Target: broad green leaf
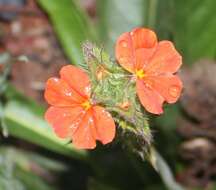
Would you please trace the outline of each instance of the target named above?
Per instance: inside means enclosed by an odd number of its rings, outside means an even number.
[[[197,60],[201,58],[216,58],[216,45],[215,41],[216,37],[215,38],[216,30],[216,21],[215,14],[216,0],[197,0],[183,1],[175,0],[175,13],[176,13],[174,22],[175,26],[175,32],[174,39],[176,43],[178,48],[182,51],[186,62],[190,64]]]
[[[24,105],[14,101],[11,101],[5,106],[4,111],[3,122],[5,126],[7,126],[8,133],[16,137],[18,137],[46,148],[53,151],[82,160],[85,160],[87,156],[87,152],[80,150],[75,149],[71,144],[68,144],[68,140],[63,140],[57,137],[52,130],[50,126],[40,117],[34,113],[29,108]]]
[[[52,22],[54,28],[64,49],[66,54],[69,58],[73,65],[74,64],[80,66],[85,67],[84,60],[82,54],[81,44],[86,40],[91,40],[94,36],[92,27],[88,20],[86,16],[81,10],[77,4],[72,0],[38,0],[39,3],[49,16]]]
[[[37,172],[34,172],[34,169],[32,169],[32,165],[36,166],[44,171],[49,173],[53,172],[53,168],[55,169],[56,168],[61,170],[59,171],[63,171],[66,170],[66,166],[61,163],[58,162],[34,153],[23,151],[9,147],[2,146],[0,149],[0,189],[3,190],[28,190],[26,189],[36,190],[40,189],[41,190],[52,190],[56,189],[56,188],[48,184],[47,181],[42,178],[42,176],[39,176]],[[42,161],[43,159],[44,163],[40,163],[40,160],[38,163],[38,158]],[[53,165],[50,167],[45,165],[48,164],[50,163]]]
[[[124,32],[129,31],[135,27],[142,26],[145,22],[146,16],[145,18],[146,10],[145,12],[147,0],[132,0],[134,1],[128,0],[98,0],[98,7],[100,22],[100,34],[102,39],[105,43],[106,47],[113,53],[113,50],[115,41],[120,34]]]

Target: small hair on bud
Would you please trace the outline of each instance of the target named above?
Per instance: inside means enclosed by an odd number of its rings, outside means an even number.
[[[93,50],[94,46],[91,42],[87,41],[83,43],[82,46],[84,56],[88,57],[92,55],[93,54]]]

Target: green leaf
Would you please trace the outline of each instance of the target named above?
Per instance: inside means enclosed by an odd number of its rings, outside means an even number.
[[[41,173],[36,173],[32,166],[42,170],[48,174],[51,175],[53,171],[66,171],[66,166],[61,163],[34,153],[23,151],[9,147],[4,147],[4,146],[0,148],[0,190],[24,190],[28,189],[35,190],[51,190],[57,189],[47,183],[46,179],[43,179]],[[52,166],[46,166],[46,164],[50,164],[50,162]],[[44,163],[40,163],[43,159]]]
[[[177,44],[177,47],[183,52],[183,56],[187,62],[191,64],[193,62],[201,58],[216,58],[216,46],[215,42],[216,26],[215,12],[216,2],[215,0],[197,0],[183,1],[175,0],[175,10],[176,14],[174,22],[175,24],[175,32],[174,39]]]
[[[86,66],[83,59],[81,47],[82,42],[89,39],[89,40],[93,38],[93,29],[87,18],[87,17],[73,0],[38,0],[39,3],[42,7],[48,14],[53,24],[55,30],[64,49],[66,54],[69,58],[72,63],[73,64],[84,67]]]
[[[84,160],[87,158],[87,152],[80,150],[75,149],[71,144],[68,144],[69,140],[63,140],[57,137],[54,133],[51,128],[42,118],[37,115],[30,109],[24,105],[14,101],[9,101],[11,102],[8,102],[4,109],[3,123],[7,126],[7,129],[10,136],[10,134],[41,146],[53,151],[72,157],[77,159]]]
[[[132,0],[134,1],[128,0],[98,0],[99,15],[100,21],[100,28],[101,28],[100,32],[102,40],[105,42],[106,46],[109,50],[112,50],[114,46],[115,41],[120,34],[124,32],[129,31],[133,28],[136,27],[143,25],[145,21],[145,15],[146,11],[145,10],[147,1],[145,0]]]

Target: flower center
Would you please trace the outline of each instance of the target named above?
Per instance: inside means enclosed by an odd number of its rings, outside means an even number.
[[[136,70],[135,75],[136,73],[136,76],[140,79],[144,78],[146,75],[143,69],[139,69],[141,70]]]
[[[80,105],[86,110],[89,110],[87,109],[91,108],[92,105],[91,104],[88,100],[84,102]]]

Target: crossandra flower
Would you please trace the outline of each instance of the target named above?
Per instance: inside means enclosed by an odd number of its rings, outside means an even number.
[[[93,103],[91,99],[91,87],[89,78],[87,74],[81,69],[71,65],[63,66],[60,72],[60,78],[49,78],[46,84],[45,95],[46,101],[51,105],[48,109],[45,115],[45,119],[51,124],[55,132],[59,137],[64,138],[70,138],[75,146],[75,147],[83,149],[92,149],[96,147],[96,140],[101,141],[104,145],[112,141],[115,135],[115,124],[113,119],[109,113],[102,107]]]
[[[116,43],[116,49],[115,49],[117,61],[118,61],[120,65],[128,71],[132,73],[136,81],[136,89],[139,99],[141,103],[148,112],[156,114],[164,113],[162,107],[164,102],[171,103],[175,103],[180,96],[182,88],[182,83],[178,76],[174,74],[178,71],[182,63],[182,59],[180,55],[173,46],[172,42],[168,41],[162,41],[158,42],[156,35],[152,30],[144,28],[137,28],[129,32],[123,33],[118,39]]]

